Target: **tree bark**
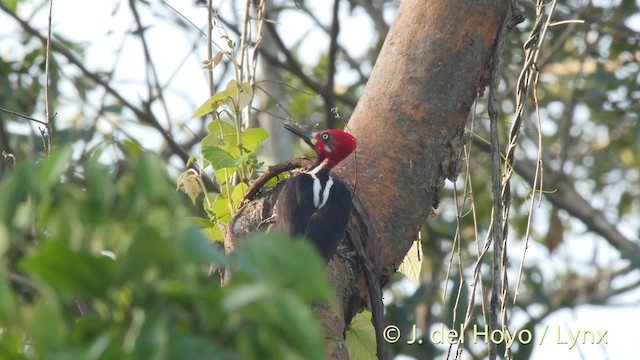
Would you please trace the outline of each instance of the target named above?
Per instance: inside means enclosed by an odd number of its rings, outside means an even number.
[[[475,1],[452,0],[448,1],[404,0],[401,4],[366,87],[346,129],[358,139],[359,148],[356,155],[346,160],[334,171],[355,187],[357,196],[369,216],[366,222],[372,225],[380,240],[382,249],[383,283],[393,274],[405,256],[424,221],[437,203],[437,194],[442,188],[446,179],[455,179],[461,168],[459,158],[465,141],[464,128],[473,102],[489,83],[492,56],[497,37],[505,20],[509,4],[509,0]],[[366,301],[361,269],[347,269],[332,266],[336,293],[342,296],[343,312],[346,324]],[[344,270],[349,276],[340,276],[335,270]],[[336,350],[326,353],[337,358]]]
[[[402,3],[379,56],[370,79],[347,128],[357,139],[359,144],[357,155],[346,160],[336,171],[352,184],[356,183],[356,192],[369,214],[383,245],[385,267],[395,269],[400,263],[414,240],[421,225],[431,211],[433,201],[447,178],[455,178],[459,170],[459,158],[464,136],[464,127],[471,107],[478,93],[482,93],[489,80],[489,73],[495,40],[504,20],[508,2],[504,0],[484,1],[436,1],[406,0]]]
[[[496,39],[507,14],[509,0],[445,1],[404,0],[401,4],[364,92],[346,128],[358,139],[358,152],[344,161],[333,173],[355,188],[354,209],[346,237],[353,242],[361,239],[377,270],[381,283],[385,283],[401,263],[423,223],[429,214],[446,179],[455,179],[461,167],[459,159],[465,140],[464,127],[475,98],[489,84],[491,64]],[[334,257],[328,267],[334,290],[342,307],[335,309],[318,306],[316,310],[325,328],[325,335],[328,340],[327,358],[346,359],[348,354],[344,344],[345,328],[355,314],[370,305],[363,268],[367,266],[350,252],[343,252],[340,257]],[[271,211],[255,210],[248,206],[237,215],[241,218],[255,213],[267,218]],[[273,194],[264,202],[265,194],[255,207],[267,207],[274,203]],[[231,224],[261,224],[261,220],[242,219]],[[239,226],[231,231],[239,238],[249,230]],[[376,258],[376,244],[381,246],[380,258]]]

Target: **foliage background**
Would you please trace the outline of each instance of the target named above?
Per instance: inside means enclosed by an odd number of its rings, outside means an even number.
[[[158,277],[193,285],[181,295],[196,303],[219,291],[199,272],[197,262],[226,261],[217,253],[194,258],[177,254],[154,254],[158,241],[204,241],[187,230],[165,229],[158,224],[179,223],[187,214],[203,216],[171,194],[163,169],[175,180],[208,131],[209,119],[190,117],[210,95],[208,76],[201,63],[206,57],[206,8],[204,3],[123,1],[88,5],[54,1],[52,36],[56,43],[51,58],[49,102],[56,115],[52,134],[53,148],[62,148],[45,160],[38,124],[0,111],[0,143],[2,150],[14,154],[20,167],[13,169],[1,161],[3,219],[0,232],[5,289],[10,286],[17,294],[2,298],[4,321],[22,321],[22,326],[2,336],[6,350],[19,341],[21,330],[35,337],[52,318],[68,316],[69,292],[86,291],[90,299],[116,306],[124,315],[107,338],[135,324],[136,309],[145,309],[144,318],[158,322],[155,340],[168,336],[160,331],[181,316],[181,310],[164,318],[153,315],[174,297],[146,303]],[[546,166],[543,181],[544,195],[530,208],[530,187],[523,172],[514,183],[509,242],[511,292],[522,272],[517,302],[511,312],[512,328],[542,332],[548,325],[566,330],[608,330],[609,345],[582,344],[570,350],[551,341],[539,346],[514,346],[519,357],[542,357],[547,351],[585,358],[632,354],[630,318],[638,317],[639,253],[620,251],[626,247],[637,248],[640,231],[640,127],[637,122],[640,111],[640,12],[637,0],[559,1],[553,16],[554,21],[581,19],[585,24],[567,23],[550,27],[537,67],[541,74],[537,88],[538,121],[533,100],[528,105],[515,163],[533,167],[539,157]],[[250,110],[235,118],[244,126],[261,126],[269,131],[271,142],[260,149],[261,160],[270,164],[292,157],[294,148],[280,130],[283,119],[341,128],[355,106],[398,5],[397,1],[360,0],[325,2],[268,1],[267,20],[259,46],[247,45],[245,66],[259,52],[257,68],[243,68],[255,80],[255,96]],[[409,332],[413,323],[424,333],[452,323],[453,313],[465,310],[473,268],[490,220],[490,157],[478,140],[468,147],[466,167],[456,184],[447,184],[437,218],[428,220],[422,230],[421,275],[417,285],[399,276],[386,292],[388,322]],[[0,107],[44,121],[44,74],[48,2],[2,1],[0,28]],[[534,23],[535,4],[520,1],[528,19],[510,33],[503,58],[500,106],[505,138],[515,111],[516,81],[522,68],[523,46]],[[64,251],[93,268],[105,268],[91,283],[122,281],[104,294],[95,289],[79,289],[66,281],[75,266],[55,279],[43,277],[42,264]],[[228,50],[228,39],[236,43],[231,52],[240,52],[247,2],[223,1],[216,3],[215,51]],[[82,351],[114,351],[89,326],[74,338],[69,319],[58,319],[61,337],[35,352],[84,343]],[[400,341],[393,350],[419,358],[441,355],[449,349],[426,342],[420,348]],[[238,74],[228,57],[213,69],[214,93],[220,92]],[[477,139],[488,138],[485,99],[478,98],[470,125]],[[483,324],[482,299],[487,300],[490,274],[483,272],[483,292],[477,295],[474,323]],[[586,217],[575,211],[576,197],[553,197],[561,183],[587,202],[580,207]],[[98,254],[103,248],[121,248],[123,263],[113,266]],[[125,270],[127,253],[143,268],[167,260],[166,270]],[[269,295],[278,283],[249,276],[245,282],[258,286],[266,281]],[[482,344],[466,346],[467,353],[482,358],[487,350]],[[202,324],[197,334],[218,334],[214,324]],[[258,40],[256,18],[248,22],[252,41]],[[131,238],[154,240],[137,251]],[[54,294],[59,303],[42,305],[41,296]],[[173,271],[185,262],[191,264],[182,273]],[[88,333],[95,342],[90,345],[81,341]],[[156,152],[154,160],[140,151]],[[306,302],[321,293],[297,299]],[[609,232],[598,231],[604,221]],[[532,226],[526,243],[527,224]],[[343,119],[335,118],[335,107]]]

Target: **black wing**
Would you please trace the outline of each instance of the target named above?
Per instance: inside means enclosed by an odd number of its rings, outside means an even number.
[[[343,238],[348,222],[351,209],[351,194],[346,185],[341,181],[334,179],[334,183],[330,190],[329,197],[324,207],[314,212],[309,220],[305,233],[306,237],[316,245],[323,256],[328,261],[332,257]]]
[[[309,220],[316,209],[313,205],[313,179],[309,176],[304,174],[300,174],[288,179],[280,193],[277,202],[277,208],[276,225],[290,237],[297,236],[304,236]]]
[[[313,203],[313,178],[306,174],[300,174],[289,179],[279,195],[277,203],[277,210],[276,225],[290,236],[305,236],[316,246],[327,262],[335,252],[343,237],[351,210],[351,194],[345,184],[338,180],[334,179],[327,201],[321,209],[316,209]]]

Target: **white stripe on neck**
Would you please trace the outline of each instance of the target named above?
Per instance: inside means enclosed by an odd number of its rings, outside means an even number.
[[[330,190],[333,184],[333,179],[329,176],[328,180],[325,185],[325,187],[323,193],[322,201],[319,206],[318,209],[320,209],[323,207],[324,207],[328,200],[330,194]]]
[[[312,173],[313,172],[307,172],[312,177],[313,181],[313,201],[315,209],[320,209],[325,206],[327,202],[330,195],[330,190],[333,184],[333,179],[329,176],[323,190],[320,179],[316,176],[316,172]]]
[[[329,163],[328,159],[324,159],[319,165],[312,169],[307,172],[307,173],[311,175],[315,175],[328,165],[328,161]]]

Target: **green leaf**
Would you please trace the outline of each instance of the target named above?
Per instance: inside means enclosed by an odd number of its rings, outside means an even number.
[[[216,226],[215,223],[203,218],[197,217],[189,217],[188,219],[197,226],[201,228],[211,228]]]
[[[30,334],[34,345],[41,357],[46,357],[63,344],[68,331],[61,313],[61,309],[55,301],[49,300],[40,302],[34,314],[33,320],[31,324]]]
[[[51,152],[50,156],[43,161],[42,165],[39,169],[39,180],[48,186],[61,181],[61,176],[69,168],[72,152],[70,147],[63,147],[62,148],[58,148]]]
[[[255,151],[258,145],[263,141],[268,138],[268,132],[261,128],[252,128],[243,132],[241,136],[242,142],[243,147],[249,151]]]
[[[274,287],[267,283],[253,283],[249,284],[236,286],[231,290],[229,292],[222,302],[223,311],[233,312],[238,311],[243,307],[252,305],[255,303],[261,303],[265,300],[275,296],[273,293]]]
[[[376,352],[376,342],[375,331],[372,323],[371,322],[371,312],[366,310],[355,315],[347,329],[346,334],[346,345],[350,359],[361,360],[373,360],[377,359]]]
[[[48,240],[42,244],[41,248],[32,256],[22,262],[21,267],[29,274],[39,279],[46,284],[57,290],[71,293],[78,296],[103,296],[113,277],[114,262],[105,256],[87,254],[75,251],[69,248],[68,244],[62,241]]]
[[[204,157],[210,162],[212,167],[215,169],[234,168],[237,164],[233,156],[223,149],[217,146],[204,145],[201,147],[201,151]]]
[[[227,224],[231,217],[231,213],[229,207],[229,201],[223,196],[217,196],[215,200],[212,204],[211,211],[215,214],[216,218],[215,220],[219,221],[223,224]]]
[[[240,183],[234,187],[232,192],[231,199],[235,207],[237,207],[240,205],[240,201],[248,189],[248,185],[244,184],[245,183]]]
[[[17,6],[17,0],[5,0],[5,6],[10,10],[13,12],[16,12]]]
[[[247,274],[255,279],[268,279],[287,288],[292,289],[307,301],[323,300],[331,303],[335,301],[332,291],[329,285],[325,262],[320,256],[318,252],[309,241],[301,239],[291,240],[279,232],[272,232],[268,234],[257,234],[244,240],[237,247],[243,251],[235,251],[229,255],[234,258],[245,267]],[[240,278],[239,274],[234,274],[234,277]]]
[[[3,258],[3,254],[0,253],[0,324],[6,324],[16,316],[16,300],[11,288],[10,282],[8,281],[7,274]],[[2,230],[3,224],[0,223],[0,233]],[[0,236],[2,237],[1,233]]]
[[[152,153],[145,152],[138,158],[133,161],[133,168],[136,172],[137,186],[136,191],[143,192],[150,198],[161,198],[166,192],[166,186],[168,183],[168,178],[161,165],[159,157]]]
[[[214,95],[204,102],[194,113],[191,117],[192,118],[200,117],[206,115],[215,111],[222,105],[226,103],[230,99],[234,92],[234,90],[227,89]]]
[[[239,84],[234,80],[232,80],[227,84],[226,89],[214,95],[203,103],[193,114],[192,118],[204,116],[217,110],[221,106],[229,102],[233,104],[237,111],[241,110],[248,105],[249,105],[253,97],[253,90],[251,86],[247,81]]]
[[[277,298],[276,305],[279,311],[279,319],[284,330],[290,339],[295,339],[295,346],[301,352],[305,359],[322,358],[321,354],[324,346],[323,335],[318,322],[315,318],[307,305],[291,292],[284,292]],[[313,324],[317,326],[309,326]]]
[[[243,160],[239,159],[240,152],[237,146],[237,135],[236,128],[223,121],[217,120],[210,123],[207,127],[209,134],[201,141],[201,151],[205,159],[210,162],[214,170],[229,168],[233,168],[241,164]]]
[[[205,137],[201,143],[201,145],[211,145],[218,146],[222,147],[227,146],[237,147],[237,133],[236,128],[232,125],[225,121],[219,120],[215,120],[210,123],[207,126],[208,135]]]
[[[202,146],[201,150],[204,157],[210,162],[212,167],[216,170],[228,168],[234,168],[240,165],[248,159],[250,155],[249,153],[246,153],[241,156],[235,157],[233,155],[221,148],[216,146]]]
[[[215,169],[214,167],[214,177],[216,181],[220,186],[225,186],[223,185],[227,184],[228,180],[226,176],[232,177],[234,172],[224,171],[228,169]]]
[[[211,264],[224,265],[226,264],[226,260],[225,256],[208,242],[203,237],[197,230],[198,229],[190,228],[184,232],[183,241],[178,243],[178,247],[183,258],[192,263],[198,264]],[[217,226],[213,227],[217,229]]]
[[[232,96],[231,97],[237,111],[241,110],[248,105],[249,105],[253,97],[253,89],[249,82],[245,82],[238,84],[235,80],[231,80],[228,84],[225,91],[231,91]]]
[[[159,229],[146,225],[136,230],[132,243],[128,249],[118,259],[118,279],[124,282],[133,281],[137,281],[144,278],[145,284],[154,281],[144,277],[145,273],[158,270],[163,263],[170,260],[173,256],[175,250],[170,242],[157,231]]]
[[[206,237],[208,239],[213,242],[222,241],[224,240],[222,233],[219,227],[215,222],[206,219],[195,217],[190,218],[190,220],[195,223]]]
[[[173,337],[171,344],[170,352],[168,358],[171,359],[207,359],[207,354],[215,354],[215,359],[234,360],[241,360],[241,358],[235,354],[228,351],[224,350],[211,339],[206,336],[197,336],[193,335],[189,336],[178,335]]]

